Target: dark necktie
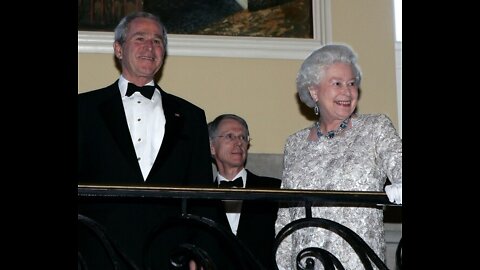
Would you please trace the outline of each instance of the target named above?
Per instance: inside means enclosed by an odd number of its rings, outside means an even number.
[[[221,188],[229,188],[236,187],[243,188],[243,182],[242,177],[239,177],[232,181],[226,181],[224,180],[220,181],[219,186]]]
[[[139,87],[134,84],[130,83],[128,83],[128,87],[127,89],[126,96],[131,96],[134,92],[138,91],[139,92],[145,97],[149,99],[151,99],[153,95],[155,88],[155,86],[147,85],[148,86]]]

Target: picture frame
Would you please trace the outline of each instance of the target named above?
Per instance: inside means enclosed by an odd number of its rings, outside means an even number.
[[[330,0],[312,0],[313,35],[313,39],[294,38],[231,36],[195,35],[173,34],[168,35],[169,42],[167,50],[167,54],[173,56],[227,57],[246,58],[289,59],[304,59],[315,49],[326,43],[331,42],[331,25]],[[78,53],[113,53],[113,32],[93,31],[78,31]]]

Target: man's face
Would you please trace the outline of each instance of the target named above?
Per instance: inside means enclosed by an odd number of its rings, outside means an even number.
[[[233,119],[225,119],[220,122],[217,132],[218,136],[211,141],[210,147],[212,156],[216,159],[217,165],[222,166],[226,169],[233,168],[243,168],[247,157],[249,143],[246,130],[239,122]]]
[[[153,78],[156,73],[162,66],[165,49],[163,43],[163,33],[160,25],[153,20],[145,18],[136,18],[129,25],[124,44],[115,43],[114,47],[116,56],[120,59],[122,66],[122,74],[130,81],[136,81],[140,78],[144,78],[144,80],[149,81]]]

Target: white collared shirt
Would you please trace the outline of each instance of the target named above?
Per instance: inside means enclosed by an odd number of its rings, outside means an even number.
[[[164,137],[166,120],[163,109],[161,95],[158,89],[155,90],[151,100],[144,97],[141,93],[136,92],[129,97],[125,96],[129,82],[121,74],[118,85],[121,93],[125,114],[127,120],[128,126],[139,164],[144,180],[145,181],[153,165],[158,153]],[[153,80],[145,85],[154,85]]]
[[[242,200],[223,200],[226,212],[227,218],[231,228],[232,232],[236,235],[237,235],[237,233],[239,222],[241,211],[242,204]],[[217,176],[216,178],[218,182],[223,181],[231,181],[239,177],[242,177],[243,183],[243,188],[245,188],[246,184],[247,177],[247,173],[245,169],[243,169],[231,180],[224,177],[218,172],[217,171]]]

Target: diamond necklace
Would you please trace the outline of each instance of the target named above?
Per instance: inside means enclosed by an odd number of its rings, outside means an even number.
[[[335,135],[336,135],[342,132],[348,125],[348,123],[351,117],[351,115],[344,120],[343,120],[339,127],[335,130],[328,131],[327,134],[323,134],[320,129],[320,125],[318,120],[315,124],[316,128],[317,137],[320,138],[323,136],[327,138],[327,139],[331,139],[335,137]]]

